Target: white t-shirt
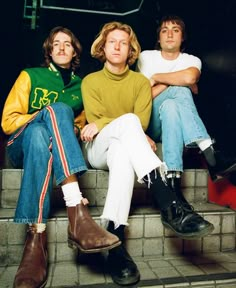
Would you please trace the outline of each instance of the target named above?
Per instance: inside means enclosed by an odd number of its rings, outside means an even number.
[[[186,69],[190,67],[195,67],[199,69],[200,72],[201,70],[202,64],[200,59],[198,57],[185,53],[180,53],[178,57],[176,59],[172,60],[167,60],[162,57],[161,52],[162,51],[156,50],[146,50],[141,52],[138,60],[136,70],[140,72],[145,75],[149,80],[153,74],[158,73],[163,73],[174,72]]]

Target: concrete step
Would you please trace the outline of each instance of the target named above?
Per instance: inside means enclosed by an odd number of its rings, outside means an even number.
[[[220,253],[211,253],[203,255],[199,254],[190,256],[174,255],[163,256],[133,257],[133,258],[139,269],[141,276],[140,282],[135,285],[128,286],[131,288],[145,288],[149,287],[158,288],[236,288],[236,252],[222,252]],[[113,288],[122,287],[113,283],[108,271],[106,260],[106,255],[98,254],[89,255],[80,255],[72,262],[67,261],[58,263],[51,263],[49,266],[48,280],[46,288],[74,288],[78,287],[83,288]],[[1,288],[6,288],[13,287],[14,276],[18,267],[16,264],[9,266],[0,266],[0,280]]]
[[[214,204],[204,203],[206,204],[196,204],[195,209],[206,219],[214,224],[215,228],[211,235],[195,240],[184,240],[177,237],[168,229],[164,228],[161,222],[159,210],[151,207],[138,207],[132,208],[129,219],[129,225],[126,230],[126,245],[129,252],[132,256],[137,256],[141,257],[152,256],[174,255],[203,254],[214,252],[234,251],[236,247],[235,245],[236,233],[235,224],[236,212],[228,208],[220,207]],[[1,208],[0,211],[0,262],[5,265],[18,264],[21,258],[26,232],[26,226],[23,224],[17,224],[13,222],[14,209]],[[66,213],[66,209],[54,210],[47,225],[50,262],[55,263],[65,261],[73,261],[76,252],[68,248],[67,241],[67,229],[68,221]],[[99,217],[101,215],[102,207],[90,207],[92,217],[101,225]]]
[[[207,203],[207,172],[203,169],[189,169],[184,172],[182,183],[183,190],[187,199],[191,202],[197,211],[215,226],[213,233],[207,237],[192,241],[183,240],[177,237],[169,230],[164,228],[161,221],[159,211],[151,205],[151,200],[150,193],[143,184],[136,183],[135,186],[129,220],[130,225],[126,230],[127,248],[131,255],[140,257],[154,255],[158,256],[178,253],[185,254],[230,251],[234,250],[236,245],[235,212],[231,209],[213,204]],[[1,263],[10,265],[19,263],[25,238],[26,227],[24,224],[20,225],[13,222],[14,213],[20,186],[23,170],[19,169],[3,169],[1,172],[2,186],[0,216],[0,255]],[[50,263],[74,260],[74,252],[67,247],[67,226],[68,222],[65,208],[60,189],[55,186],[54,190],[52,203],[57,203],[52,208],[52,212],[47,226],[50,255]],[[85,175],[81,177],[80,185],[83,192],[90,202],[89,207],[91,214],[96,221],[101,225],[99,216],[101,215],[106,195],[108,179],[108,172],[99,170],[90,170]]]
[[[88,198],[91,206],[94,207],[99,206],[103,206],[105,201],[108,184],[108,172],[106,171],[91,169],[79,179],[80,186],[84,196]],[[182,189],[185,196],[191,203],[206,203],[208,199],[207,186],[208,172],[204,169],[186,169],[182,178]],[[23,169],[1,169],[1,178],[2,186],[0,197],[0,207],[5,208],[15,208],[17,201],[23,173]],[[132,206],[151,204],[151,199],[149,191],[144,184],[140,184],[136,180],[134,188],[134,192],[132,202]],[[57,187],[54,183],[54,189],[52,197],[53,198],[52,202],[55,207],[64,207],[64,201],[61,192],[60,187]]]
[[[175,287],[203,287],[208,288],[217,287],[221,288],[225,287],[236,288],[236,212],[226,207],[222,207],[208,202],[207,179],[208,173],[203,169],[189,169],[184,172],[182,186],[184,194],[198,212],[208,220],[214,224],[215,228],[211,235],[195,240],[184,240],[177,237],[169,230],[164,228],[161,222],[159,210],[152,206],[150,194],[144,185],[136,183],[133,196],[129,220],[129,225],[126,230],[126,245],[127,249],[138,265],[141,273],[141,280],[138,284],[130,287],[154,287],[158,288]],[[83,255],[74,250],[69,249],[67,243],[67,230],[68,220],[60,188],[54,185],[53,200],[54,206],[47,227],[50,270],[47,287],[57,288],[62,287],[79,287],[96,288],[107,287],[119,287],[113,283],[107,271],[106,254]],[[12,287],[13,279],[22,255],[26,232],[26,225],[13,223],[13,219],[23,171],[19,169],[2,169],[0,180],[2,186],[0,197],[1,202],[0,217],[0,287]],[[100,217],[106,196],[108,179],[108,172],[90,169],[80,180],[81,189],[90,202],[89,207],[92,217],[100,224]]]

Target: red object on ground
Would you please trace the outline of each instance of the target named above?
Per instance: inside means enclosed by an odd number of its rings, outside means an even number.
[[[236,210],[236,186],[232,185],[227,179],[224,179],[215,183],[212,181],[210,177],[208,177],[208,199],[210,203],[214,203],[219,205],[221,206],[228,207],[234,210]]]

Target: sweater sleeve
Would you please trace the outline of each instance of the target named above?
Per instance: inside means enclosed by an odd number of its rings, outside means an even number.
[[[92,80],[91,82],[88,76],[83,79],[81,87],[82,91],[83,102],[85,110],[86,118],[88,123],[95,123],[99,131],[116,118],[105,117],[105,109],[102,103],[99,93],[93,87],[96,85],[93,85]]]
[[[31,83],[29,75],[26,71],[22,71],[15,82],[7,98],[3,108],[1,125],[4,133],[9,135],[15,132],[19,128],[25,124],[33,117],[36,112],[32,114],[28,114],[29,101],[29,97],[31,88]]]
[[[143,75],[139,75],[141,76],[139,80],[139,90],[137,94],[138,95],[135,104],[134,108],[134,112],[139,118],[143,129],[145,132],[147,128],[149,123],[151,112],[152,106],[151,87],[148,79],[146,79]]]

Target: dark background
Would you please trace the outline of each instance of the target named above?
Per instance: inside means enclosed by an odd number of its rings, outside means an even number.
[[[42,59],[42,44],[50,29],[58,25],[63,25],[71,29],[79,39],[83,47],[80,73],[81,77],[99,68],[97,62],[91,58],[89,53],[92,42],[103,24],[110,21],[117,20],[131,25],[136,33],[143,50],[148,49],[153,49],[156,41],[156,26],[163,15],[168,13],[180,15],[185,21],[188,36],[186,52],[198,56],[203,62],[202,74],[199,84],[199,95],[194,98],[200,114],[211,136],[216,139],[218,147],[225,150],[230,154],[236,155],[236,137],[235,133],[236,115],[236,94],[235,90],[236,70],[236,21],[236,0],[230,0],[185,0],[181,1],[168,0],[144,0],[141,9],[137,12],[121,16],[90,13],[85,13],[60,10],[37,9],[38,18],[36,22],[37,28],[31,29],[31,20],[23,18],[24,6],[24,0],[7,1],[2,9],[1,28],[1,61],[2,59],[0,88],[1,93],[0,112],[11,87],[22,68],[41,65]],[[56,4],[72,6],[112,12],[124,12],[138,6],[141,0],[127,0],[123,1],[113,0],[48,0],[51,4]],[[7,137],[0,131],[1,138]]]

